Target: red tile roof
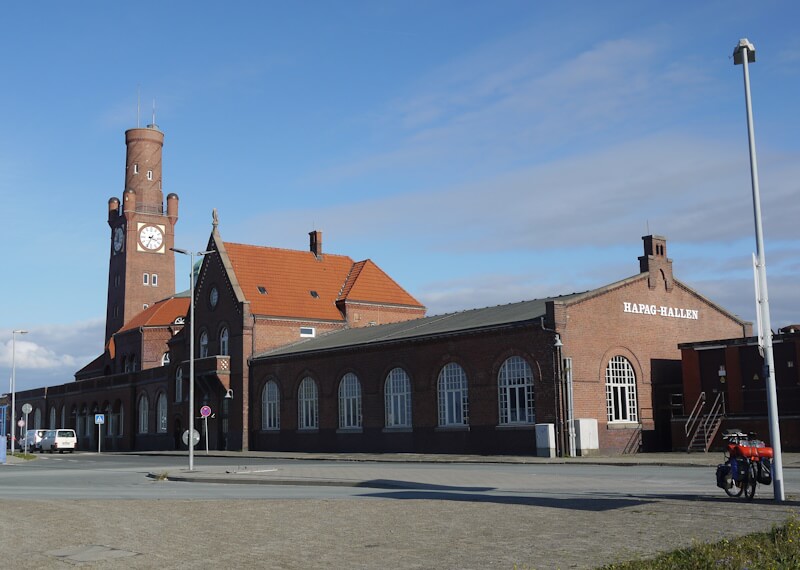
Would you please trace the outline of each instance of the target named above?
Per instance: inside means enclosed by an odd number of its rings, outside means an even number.
[[[171,297],[166,299],[159,301],[136,315],[115,334],[117,334],[145,326],[165,326],[173,323],[177,317],[182,317],[187,315],[191,300],[187,297]]]
[[[422,306],[369,260],[357,263],[347,256],[326,254],[319,258],[309,251],[300,251],[224,242],[224,246],[236,277],[253,314],[291,318],[323,320],[343,320],[344,316],[335,303],[347,297],[368,302]],[[259,287],[265,288],[266,293],[260,293]]]
[[[419,302],[401,287],[373,262],[370,259],[356,263],[341,294],[339,299],[366,302],[375,302],[411,306],[422,306]]]

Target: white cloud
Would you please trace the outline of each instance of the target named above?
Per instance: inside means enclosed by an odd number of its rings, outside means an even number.
[[[54,325],[40,324],[29,326],[30,332],[24,336],[17,335],[15,348],[16,386],[18,391],[73,381],[75,372],[100,354],[103,349],[104,319],[94,319],[75,323]],[[5,377],[10,378],[12,363],[12,342],[10,329],[0,329],[0,338],[4,337],[9,339],[0,345],[0,365],[5,371]],[[5,391],[4,387],[0,383],[0,390]]]

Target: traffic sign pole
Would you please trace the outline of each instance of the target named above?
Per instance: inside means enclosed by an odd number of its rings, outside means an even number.
[[[102,428],[104,424],[104,414],[99,414],[95,413],[95,422],[98,428],[98,454],[101,453]]]

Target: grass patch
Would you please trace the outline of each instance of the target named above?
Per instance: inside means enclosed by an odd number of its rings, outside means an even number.
[[[35,459],[37,455],[30,453],[26,453],[18,451],[16,451],[12,454],[9,450],[7,457],[14,457],[18,459],[29,460]]]
[[[597,570],[665,570],[695,568],[710,568],[722,570],[738,570],[746,568],[750,570],[786,570],[800,568],[800,523],[794,516],[781,526],[774,526],[771,531],[751,534],[740,538],[722,540],[716,543],[699,543],[685,549],[681,549],[660,555],[656,558],[602,566]]]

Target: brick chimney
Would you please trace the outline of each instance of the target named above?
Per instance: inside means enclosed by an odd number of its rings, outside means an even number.
[[[315,230],[309,233],[310,241],[310,250],[318,259],[322,259],[322,231]]]
[[[642,237],[644,244],[644,255],[639,257],[640,267],[640,273],[648,273],[648,285],[650,289],[655,289],[658,283],[663,283],[666,290],[671,292],[673,285],[672,260],[667,258],[666,253],[666,238],[660,236],[651,235]]]

